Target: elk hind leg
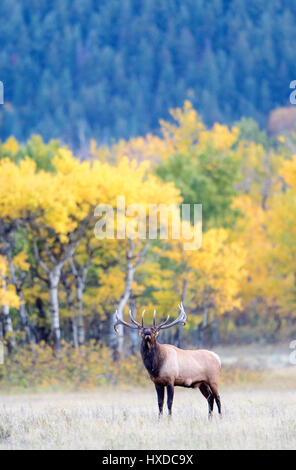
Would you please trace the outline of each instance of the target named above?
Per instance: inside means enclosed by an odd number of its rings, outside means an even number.
[[[214,400],[214,396],[210,387],[205,383],[201,383],[200,387],[199,388],[201,392],[207,400],[208,404],[208,416],[209,420],[211,419],[213,414]]]
[[[211,389],[217,406],[219,415],[222,417],[221,405],[221,401],[220,396],[218,390],[218,388],[216,384],[210,384]]]

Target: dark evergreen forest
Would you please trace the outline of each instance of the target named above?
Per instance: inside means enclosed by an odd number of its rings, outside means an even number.
[[[242,116],[254,118],[264,127],[271,109],[288,104],[290,81],[296,78],[295,40],[296,3],[286,0],[248,0],[16,0],[0,0],[0,80],[4,82],[5,104],[0,109],[1,139],[13,135],[23,142],[31,133],[40,133],[46,140],[57,137],[74,147],[83,147],[91,137],[103,142],[147,133],[156,129],[160,118],[168,118],[168,109],[180,105],[188,97],[209,126],[215,121],[231,124]]]

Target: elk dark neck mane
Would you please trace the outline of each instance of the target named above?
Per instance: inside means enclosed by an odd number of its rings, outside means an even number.
[[[158,376],[161,366],[163,362],[163,356],[161,352],[161,347],[157,341],[151,344],[147,342],[142,341],[141,346],[141,354],[143,362],[149,374],[154,377]]]

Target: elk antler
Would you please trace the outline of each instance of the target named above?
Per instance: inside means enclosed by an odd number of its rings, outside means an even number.
[[[129,312],[131,320],[132,323],[128,323],[126,322],[118,316],[118,311],[116,310],[115,314],[115,318],[114,329],[116,333],[117,331],[117,326],[120,325],[120,324],[133,329],[139,329],[143,328],[143,318],[145,310],[143,311],[142,316],[142,325],[136,321],[133,315],[131,309]]]
[[[130,309],[129,313],[132,323],[138,327],[138,328],[142,328],[143,326],[143,317],[145,310],[143,311],[142,316],[142,325],[136,321],[136,320],[133,315],[132,311]]]
[[[175,320],[168,324],[168,323],[170,316],[166,317],[168,318],[156,326],[156,328],[157,330],[170,328],[171,327],[177,324],[182,324],[183,326],[186,324],[187,316],[184,310],[183,304],[182,303],[178,306],[179,308],[180,312],[178,316]]]
[[[175,320],[168,324],[170,316],[166,317],[168,318],[157,325],[156,324],[156,310],[154,310],[153,319],[153,327],[157,330],[169,328],[177,324],[185,325],[186,323],[187,317],[183,307],[182,302],[179,306],[180,312],[178,316]],[[115,315],[114,331],[117,332],[117,326],[120,324],[133,329],[144,329],[144,317],[145,309],[142,313],[141,324],[137,322],[133,315],[131,310],[129,311],[131,323],[126,322],[118,316],[118,311],[116,309]]]

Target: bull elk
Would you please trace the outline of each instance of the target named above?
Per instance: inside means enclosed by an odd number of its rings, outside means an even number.
[[[154,309],[153,322],[153,326],[147,327],[144,326],[144,316],[145,310],[143,311],[141,324],[136,321],[131,311],[130,314],[131,324],[119,318],[116,310],[115,318],[114,329],[119,325],[123,325],[129,328],[138,329],[142,339],[141,344],[141,353],[142,359],[151,379],[155,385],[158,399],[159,415],[161,416],[163,412],[165,386],[167,390],[167,403],[169,415],[172,415],[172,408],[174,393],[174,386],[179,386],[196,389],[198,388],[207,400],[208,406],[209,419],[212,418],[214,403],[214,399],[221,417],[221,403],[218,391],[218,382],[221,366],[221,362],[217,354],[211,351],[205,350],[184,350],[169,344],[160,344],[156,339],[159,333],[162,329],[166,329],[178,324],[185,325],[187,317],[181,302],[179,306],[180,313],[177,318],[173,321],[169,323],[169,316],[157,325],[156,322],[156,312]]]

